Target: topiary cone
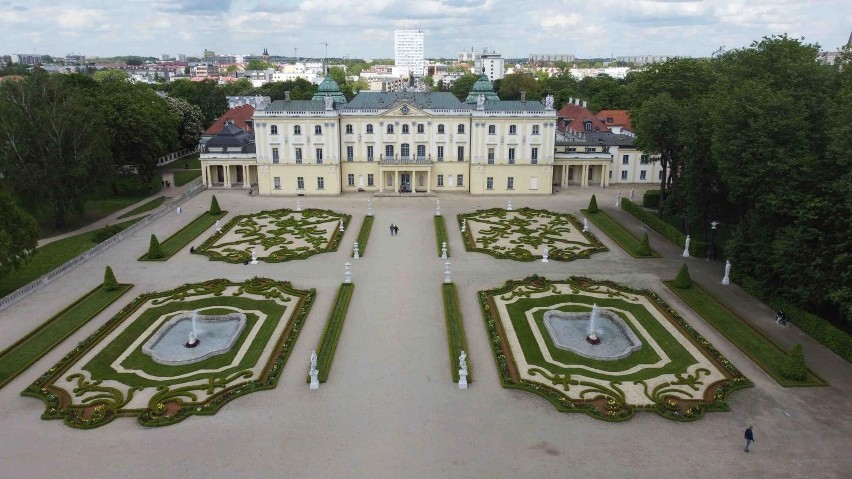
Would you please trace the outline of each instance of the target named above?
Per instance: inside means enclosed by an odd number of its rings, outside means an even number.
[[[806,379],[807,373],[806,365],[804,355],[801,344],[796,344],[790,354],[783,361],[780,372],[783,377],[794,380],[802,380]]]
[[[637,256],[648,257],[653,256],[653,252],[650,246],[649,242],[649,238],[647,232],[643,236],[639,245],[636,252]]]
[[[163,258],[164,254],[162,250],[159,242],[156,236],[152,234],[150,239],[149,250],[147,256],[148,259],[156,259]]]
[[[219,215],[221,214],[221,210],[216,197],[217,196],[213,195],[211,201],[211,205],[209,211],[210,215]]]
[[[590,213],[595,213],[599,212],[599,209],[596,200],[596,196],[593,194],[590,201],[587,211]]]
[[[102,287],[105,291],[114,291],[118,289],[119,285],[113,271],[110,266],[106,266],[104,274],[104,278],[103,282]]]
[[[687,265],[683,264],[676,277],[674,281],[674,287],[681,289],[687,289],[691,288],[692,284]]]

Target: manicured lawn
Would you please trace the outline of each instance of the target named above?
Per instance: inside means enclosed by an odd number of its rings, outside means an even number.
[[[447,244],[447,257],[450,258],[449,241],[448,236],[446,228],[446,224],[444,216],[434,216],[434,223],[436,235],[437,247],[438,255],[440,258],[442,251],[442,245],[445,241]]]
[[[591,213],[587,210],[580,211],[596,226],[606,234],[629,254],[636,258],[660,257],[660,255],[652,249],[653,256],[638,256],[637,253],[642,238],[638,238],[602,210],[596,213]]]
[[[341,333],[343,325],[354,288],[354,284],[350,284],[343,283],[340,288],[317,351],[317,368],[319,372],[318,376],[319,382],[326,382]],[[306,381],[310,381],[309,375]]]
[[[104,291],[100,285],[76,301],[68,307],[43,323],[24,337],[0,353],[0,388],[10,381],[44,355],[124,294],[132,285],[124,284],[114,291]]]
[[[450,364],[453,381],[458,383],[459,379],[459,358],[461,351],[468,351],[466,343],[464,328],[458,302],[458,296],[454,283],[442,283],[442,290],[449,344]],[[467,381],[472,383],[472,370],[469,359],[467,359],[468,374]]]
[[[207,212],[202,213],[199,217],[161,243],[161,247],[165,257],[154,259],[147,259],[147,253],[138,259],[141,261],[165,261],[175,254],[195,239],[214,224],[218,220],[226,215],[228,211],[224,211],[219,215],[212,215]]]
[[[72,236],[55,241],[37,249],[31,261],[27,263],[20,269],[0,278],[0,297],[7,295],[43,275],[51,271],[95,246],[91,239],[98,231],[93,231]],[[115,225],[124,229],[139,221],[141,218],[125,222]]]
[[[191,170],[200,170],[200,153],[196,153],[174,161],[158,168],[162,171],[172,170],[175,171],[188,169]]]
[[[163,204],[166,198],[167,197],[161,196],[149,201],[142,205],[118,217],[118,219],[121,219],[137,215],[157,208]]]
[[[174,186],[182,186],[201,176],[201,172],[200,168],[195,170],[175,170],[173,173],[174,182]]]
[[[721,303],[714,297],[695,284],[691,288],[681,289],[674,287],[672,281],[664,281],[667,287],[685,302],[708,323],[716,329],[781,385],[785,387],[800,386],[828,386],[826,382],[809,370],[807,378],[802,381],[791,380],[781,376],[779,372],[787,353],[781,348]]]

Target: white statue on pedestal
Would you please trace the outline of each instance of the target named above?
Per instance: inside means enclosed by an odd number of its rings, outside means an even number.
[[[545,109],[547,110],[551,110],[553,109],[554,99],[553,95],[547,95],[545,99]]]
[[[325,105],[325,110],[333,110],[334,99],[330,96],[326,96],[324,97]]]
[[[251,264],[258,264],[258,259],[256,249],[257,248],[253,248],[251,252],[251,256],[252,260],[251,259]]]
[[[725,285],[729,285],[730,283],[729,275],[731,268],[731,262],[728,260],[726,260],[725,270],[723,279],[722,280],[722,284]]]
[[[584,218],[583,223],[583,232],[589,232],[588,218]]]
[[[686,258],[690,257],[689,248],[689,247],[691,240],[690,235],[687,235],[686,239],[685,240],[685,247],[682,256]]]
[[[461,351],[459,358],[459,368],[458,372],[459,376],[458,389],[467,389],[468,385],[467,379],[468,373],[467,365],[466,360],[466,355],[465,351]]]
[[[311,352],[310,361],[310,368],[309,372],[310,380],[310,384],[309,386],[310,390],[318,390],[319,388],[318,372],[317,367],[317,355],[315,350]]]
[[[485,100],[485,96],[481,94],[477,96],[477,104],[476,109],[482,111],[480,110],[484,110]]]
[[[222,231],[221,225],[219,220],[216,220],[215,226],[216,230],[217,233],[221,233]]]

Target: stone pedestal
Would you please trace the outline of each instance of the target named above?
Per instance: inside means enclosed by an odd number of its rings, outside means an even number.
[[[354,259],[360,259],[359,247],[358,242],[355,242],[354,245],[354,256],[353,254]]]
[[[442,242],[442,246],[441,251],[442,251],[441,255],[441,259],[447,260],[447,244],[446,242]]]
[[[319,390],[318,370],[313,370],[309,372],[311,380],[309,386],[311,390]]]
[[[459,369],[459,377],[458,388],[461,389],[468,389],[467,375],[467,371],[463,369]]]

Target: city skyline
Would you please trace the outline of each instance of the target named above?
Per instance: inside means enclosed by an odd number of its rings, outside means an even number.
[[[272,55],[321,58],[325,53],[324,42],[328,42],[329,57],[374,58],[394,58],[394,29],[417,28],[425,31],[425,57],[430,58],[455,58],[459,51],[489,49],[509,58],[525,58],[531,53],[570,53],[581,59],[631,55],[709,56],[722,45],[727,49],[741,48],[762,37],[783,33],[819,44],[825,50],[834,50],[847,41],[852,23],[852,7],[845,1],[798,2],[791,0],[726,0],[714,1],[668,0],[609,0],[596,3],[593,8],[574,0],[532,0],[525,3],[528,15],[518,15],[516,2],[500,0],[426,0],[412,4],[399,0],[286,0],[282,1],[256,0],[241,2],[226,0],[129,1],[118,4],[84,2],[80,0],[46,1],[0,0],[0,54],[39,53],[60,56],[72,53],[103,57],[130,55],[158,57],[162,54],[200,56],[205,49],[224,54],[260,54],[266,47]]]

